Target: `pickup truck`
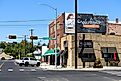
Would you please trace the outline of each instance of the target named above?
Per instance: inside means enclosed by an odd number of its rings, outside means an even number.
[[[40,66],[40,61],[35,59],[36,58],[29,57],[25,57],[21,59],[16,59],[15,61],[18,65],[19,63],[19,66],[25,65],[27,68],[28,65],[35,66],[36,64],[37,67]]]

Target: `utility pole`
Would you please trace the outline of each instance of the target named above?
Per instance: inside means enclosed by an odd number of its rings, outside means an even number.
[[[27,35],[24,35],[25,47],[25,56],[27,54],[26,51],[26,41],[27,43],[26,39]]]
[[[32,33],[29,35],[33,36],[33,30],[35,29],[32,29],[28,30]],[[33,39],[31,39],[32,41],[32,54],[33,52]]]
[[[75,69],[77,69],[77,63],[78,65],[77,60],[77,48],[78,50],[77,45],[77,13],[78,15],[77,10],[77,0],[75,0]]]
[[[56,38],[55,43],[55,68],[57,68],[57,8],[52,7],[51,5],[45,4],[41,4],[39,5],[44,5],[48,7],[49,7],[55,11],[55,31],[54,29],[55,33],[55,40]]]

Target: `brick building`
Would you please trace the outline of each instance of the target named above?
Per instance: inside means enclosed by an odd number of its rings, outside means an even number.
[[[57,17],[57,46],[60,50],[61,44],[61,39],[64,35],[64,13],[61,14],[61,15]],[[56,27],[55,21],[52,21],[49,25],[49,37],[55,38],[55,25]],[[55,40],[49,40],[49,49],[54,49],[55,45]]]
[[[100,58],[102,63],[105,67],[106,64],[107,66],[112,65],[121,66],[121,61],[120,63],[121,57],[121,51],[120,47],[121,37],[115,35],[121,35],[121,23],[117,18],[115,22],[109,21],[107,21],[108,17],[107,15],[96,15],[92,14],[78,13],[77,23],[78,41],[76,41],[78,45],[77,44],[78,48],[77,50],[78,52],[78,66],[82,66],[83,64],[83,62],[85,62],[85,66],[92,66],[94,65],[94,61],[98,58]],[[74,33],[75,28],[74,21],[74,14],[72,13],[62,13],[57,19],[57,47],[61,50],[63,50],[63,52],[59,58],[60,59],[61,58],[62,63],[63,63],[68,67],[74,67],[75,60],[74,47],[75,49]],[[49,37],[55,38],[55,21],[52,21],[49,25]],[[49,49],[53,49],[55,44],[55,42],[54,40],[50,40],[49,43]],[[50,56],[49,59],[50,61],[54,59],[54,56]],[[82,43],[84,43],[84,46],[82,50],[82,47]],[[116,54],[114,57],[114,53]],[[83,55],[83,56],[81,55],[82,53]],[[113,58],[115,57],[116,59]],[[57,60],[59,61],[61,60]]]
[[[108,28],[107,32],[108,34],[117,35],[121,35],[121,23],[117,17],[115,21],[108,21]]]

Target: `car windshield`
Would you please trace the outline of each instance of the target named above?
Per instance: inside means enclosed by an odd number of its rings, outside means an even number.
[[[35,58],[30,58],[30,60],[38,60]]]

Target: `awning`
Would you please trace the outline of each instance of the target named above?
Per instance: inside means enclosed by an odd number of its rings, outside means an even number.
[[[94,49],[92,48],[84,48],[83,51],[83,53],[94,53]],[[81,50],[81,49],[82,48],[77,49],[79,50],[79,54]]]
[[[44,54],[43,56],[51,55],[55,55],[55,54],[54,50],[47,50]],[[58,56],[58,53],[57,54]]]

